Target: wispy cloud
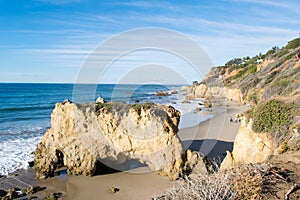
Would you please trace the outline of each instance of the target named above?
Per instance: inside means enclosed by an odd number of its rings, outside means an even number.
[[[167,10],[178,11],[182,11],[183,9],[183,7],[181,6],[176,5],[178,4],[171,3],[164,1],[125,1],[121,2],[114,3],[116,2],[114,2],[110,4],[121,6],[125,6],[138,8],[149,9],[158,9]]]
[[[223,22],[204,19],[191,17],[182,17],[178,19],[177,17],[167,16],[163,15],[159,16],[158,15],[154,16],[144,16],[146,15],[137,17],[141,21],[150,22],[154,21],[158,24],[169,25],[176,27],[181,27],[193,29],[196,32],[200,30],[210,28],[212,31],[231,34],[244,33],[248,33],[248,34],[252,33],[271,34],[297,34],[298,30],[293,29],[289,28],[282,28],[270,26],[263,26],[247,24],[232,23],[228,22]]]
[[[279,8],[283,8],[288,9],[294,11],[300,11],[299,2],[295,3],[296,2],[287,1],[283,1],[271,0],[273,1],[267,0],[225,0],[227,1],[234,2],[245,3],[256,4],[266,6],[270,6]]]

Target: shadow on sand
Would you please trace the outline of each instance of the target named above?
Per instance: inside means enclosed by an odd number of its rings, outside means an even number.
[[[183,147],[184,150],[191,149],[189,150],[201,152],[211,160],[213,160],[219,163],[223,160],[226,154],[226,151],[232,151],[233,147],[233,142],[228,142],[220,141],[212,139],[207,139],[203,140],[190,140],[182,141]],[[101,162],[97,161],[96,171],[94,175],[99,175],[112,174],[124,171],[135,169],[142,167],[146,167],[148,165],[140,163],[137,159],[124,160],[123,162],[116,160],[103,159]],[[55,175],[62,175],[67,173],[66,169],[64,168],[65,169],[58,171],[60,172]]]
[[[220,141],[213,139],[206,139],[204,140],[190,140],[182,141],[184,150],[185,150],[189,149],[193,151],[197,151],[202,153],[210,159],[215,160],[220,162],[224,159],[226,155],[226,151],[232,151],[233,147],[233,142],[228,142]]]
[[[219,140],[210,139],[207,139],[203,140],[190,140],[182,141],[183,147],[184,150],[191,149],[189,150],[201,152],[211,160],[217,161],[219,164],[224,159],[226,155],[226,151],[232,151],[233,147],[233,142],[217,141]],[[127,160],[124,162],[120,163],[116,161],[111,161],[105,160],[102,163],[98,161],[97,164],[97,171],[95,175],[99,175],[115,173],[129,170],[147,166],[146,164],[141,164],[138,160],[134,159],[132,160]]]

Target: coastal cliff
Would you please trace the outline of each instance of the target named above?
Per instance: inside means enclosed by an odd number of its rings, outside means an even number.
[[[215,99],[225,99],[236,102],[240,104],[246,104],[250,107],[245,113],[241,113],[240,116],[244,116],[239,130],[234,142],[233,152],[228,152],[226,157],[222,164],[222,168],[226,168],[244,164],[261,162],[265,161],[272,155],[292,150],[295,151],[299,150],[299,135],[300,119],[300,108],[299,104],[300,88],[300,37],[290,41],[286,46],[279,48],[275,46],[264,54],[261,53],[253,57],[235,58],[227,62],[224,66],[214,67],[211,70],[200,83],[194,82],[192,86],[183,88],[186,92],[186,99],[200,98]]]
[[[45,134],[41,141],[37,146],[35,153],[35,168],[36,176],[41,179],[53,176],[55,171],[60,167],[66,166],[69,174],[80,174],[90,176],[101,169],[97,168],[97,162],[103,163],[109,167],[113,168],[129,160],[135,159],[148,165],[151,170],[168,177],[173,180],[179,177],[183,163],[182,158],[183,152],[181,142],[177,136],[180,113],[172,107],[168,106],[150,104],[139,104],[131,105],[119,103],[104,103],[76,104],[69,101],[65,101],[62,103],[57,103],[53,111],[51,120],[52,126]]]
[[[227,62],[224,66],[214,67],[211,70],[200,83],[195,82],[192,86],[185,88],[187,93],[187,98],[195,98],[200,97],[211,98],[217,98],[222,97],[240,103],[256,104],[262,100],[267,100],[279,96],[293,96],[300,93],[300,38],[296,38],[288,43],[285,47],[279,48],[275,46],[264,54],[261,53],[251,58],[249,56],[241,58],[235,58]]]
[[[185,86],[181,89],[186,90],[186,99],[203,98],[210,99],[215,106],[221,105],[218,100],[229,100],[241,104],[247,104],[248,110],[237,115],[235,120],[228,123],[241,122],[239,129],[233,144],[233,151],[227,153],[219,168],[214,173],[206,175],[199,173],[186,179],[181,179],[177,184],[158,199],[208,199],[263,199],[300,199],[300,174],[299,167],[300,159],[299,155],[300,147],[300,38],[296,38],[282,48],[274,47],[265,53],[253,57],[235,58],[229,61],[223,66],[213,68],[200,83],[195,81],[192,86]],[[230,104],[224,101],[229,108]]]

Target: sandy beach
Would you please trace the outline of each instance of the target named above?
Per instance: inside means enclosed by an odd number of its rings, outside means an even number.
[[[32,170],[28,170],[25,181],[22,176],[14,178],[15,183],[28,182],[33,185],[38,184],[47,188],[36,195],[43,198],[48,194],[54,192],[62,193],[62,199],[72,200],[89,199],[91,200],[96,199],[121,199],[125,200],[140,199],[149,199],[163,193],[166,190],[171,187],[174,182],[170,181],[167,177],[163,177],[149,170],[148,167],[140,167],[129,171],[93,176],[95,177],[75,176],[68,176],[64,173],[58,176],[44,180],[35,180]],[[190,149],[195,151],[199,151],[211,158],[218,160],[223,159],[223,156],[227,150],[232,150],[233,146],[233,141],[241,123],[236,123],[230,122],[230,117],[232,117],[239,113],[242,113],[246,108],[246,106],[241,106],[231,102],[227,102],[222,107],[214,106],[213,116],[212,118],[201,123],[197,126],[181,129],[178,134],[183,143],[184,149]],[[118,192],[114,193],[108,192],[111,187],[119,188]]]

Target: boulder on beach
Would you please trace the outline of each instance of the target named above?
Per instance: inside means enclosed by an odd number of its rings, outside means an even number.
[[[55,171],[61,167],[66,166],[69,174],[91,176],[100,171],[97,167],[100,161],[109,167],[114,167],[113,163],[121,164],[129,160],[137,160],[142,163],[147,164],[151,170],[168,177],[172,180],[177,179],[181,173],[183,164],[182,157],[183,154],[182,145],[177,135],[180,116],[180,112],[170,106],[158,105],[151,103],[140,104],[104,103],[77,104],[66,101],[63,103],[57,103],[51,117],[52,126],[44,135],[41,142],[38,144],[35,152],[34,167],[37,178],[42,179],[53,176]]]
[[[184,155],[185,160],[183,168],[183,174],[188,175],[203,174],[207,174],[208,172],[207,168],[209,165],[206,159],[201,153],[194,151],[192,151],[188,149],[185,153],[185,157]]]

